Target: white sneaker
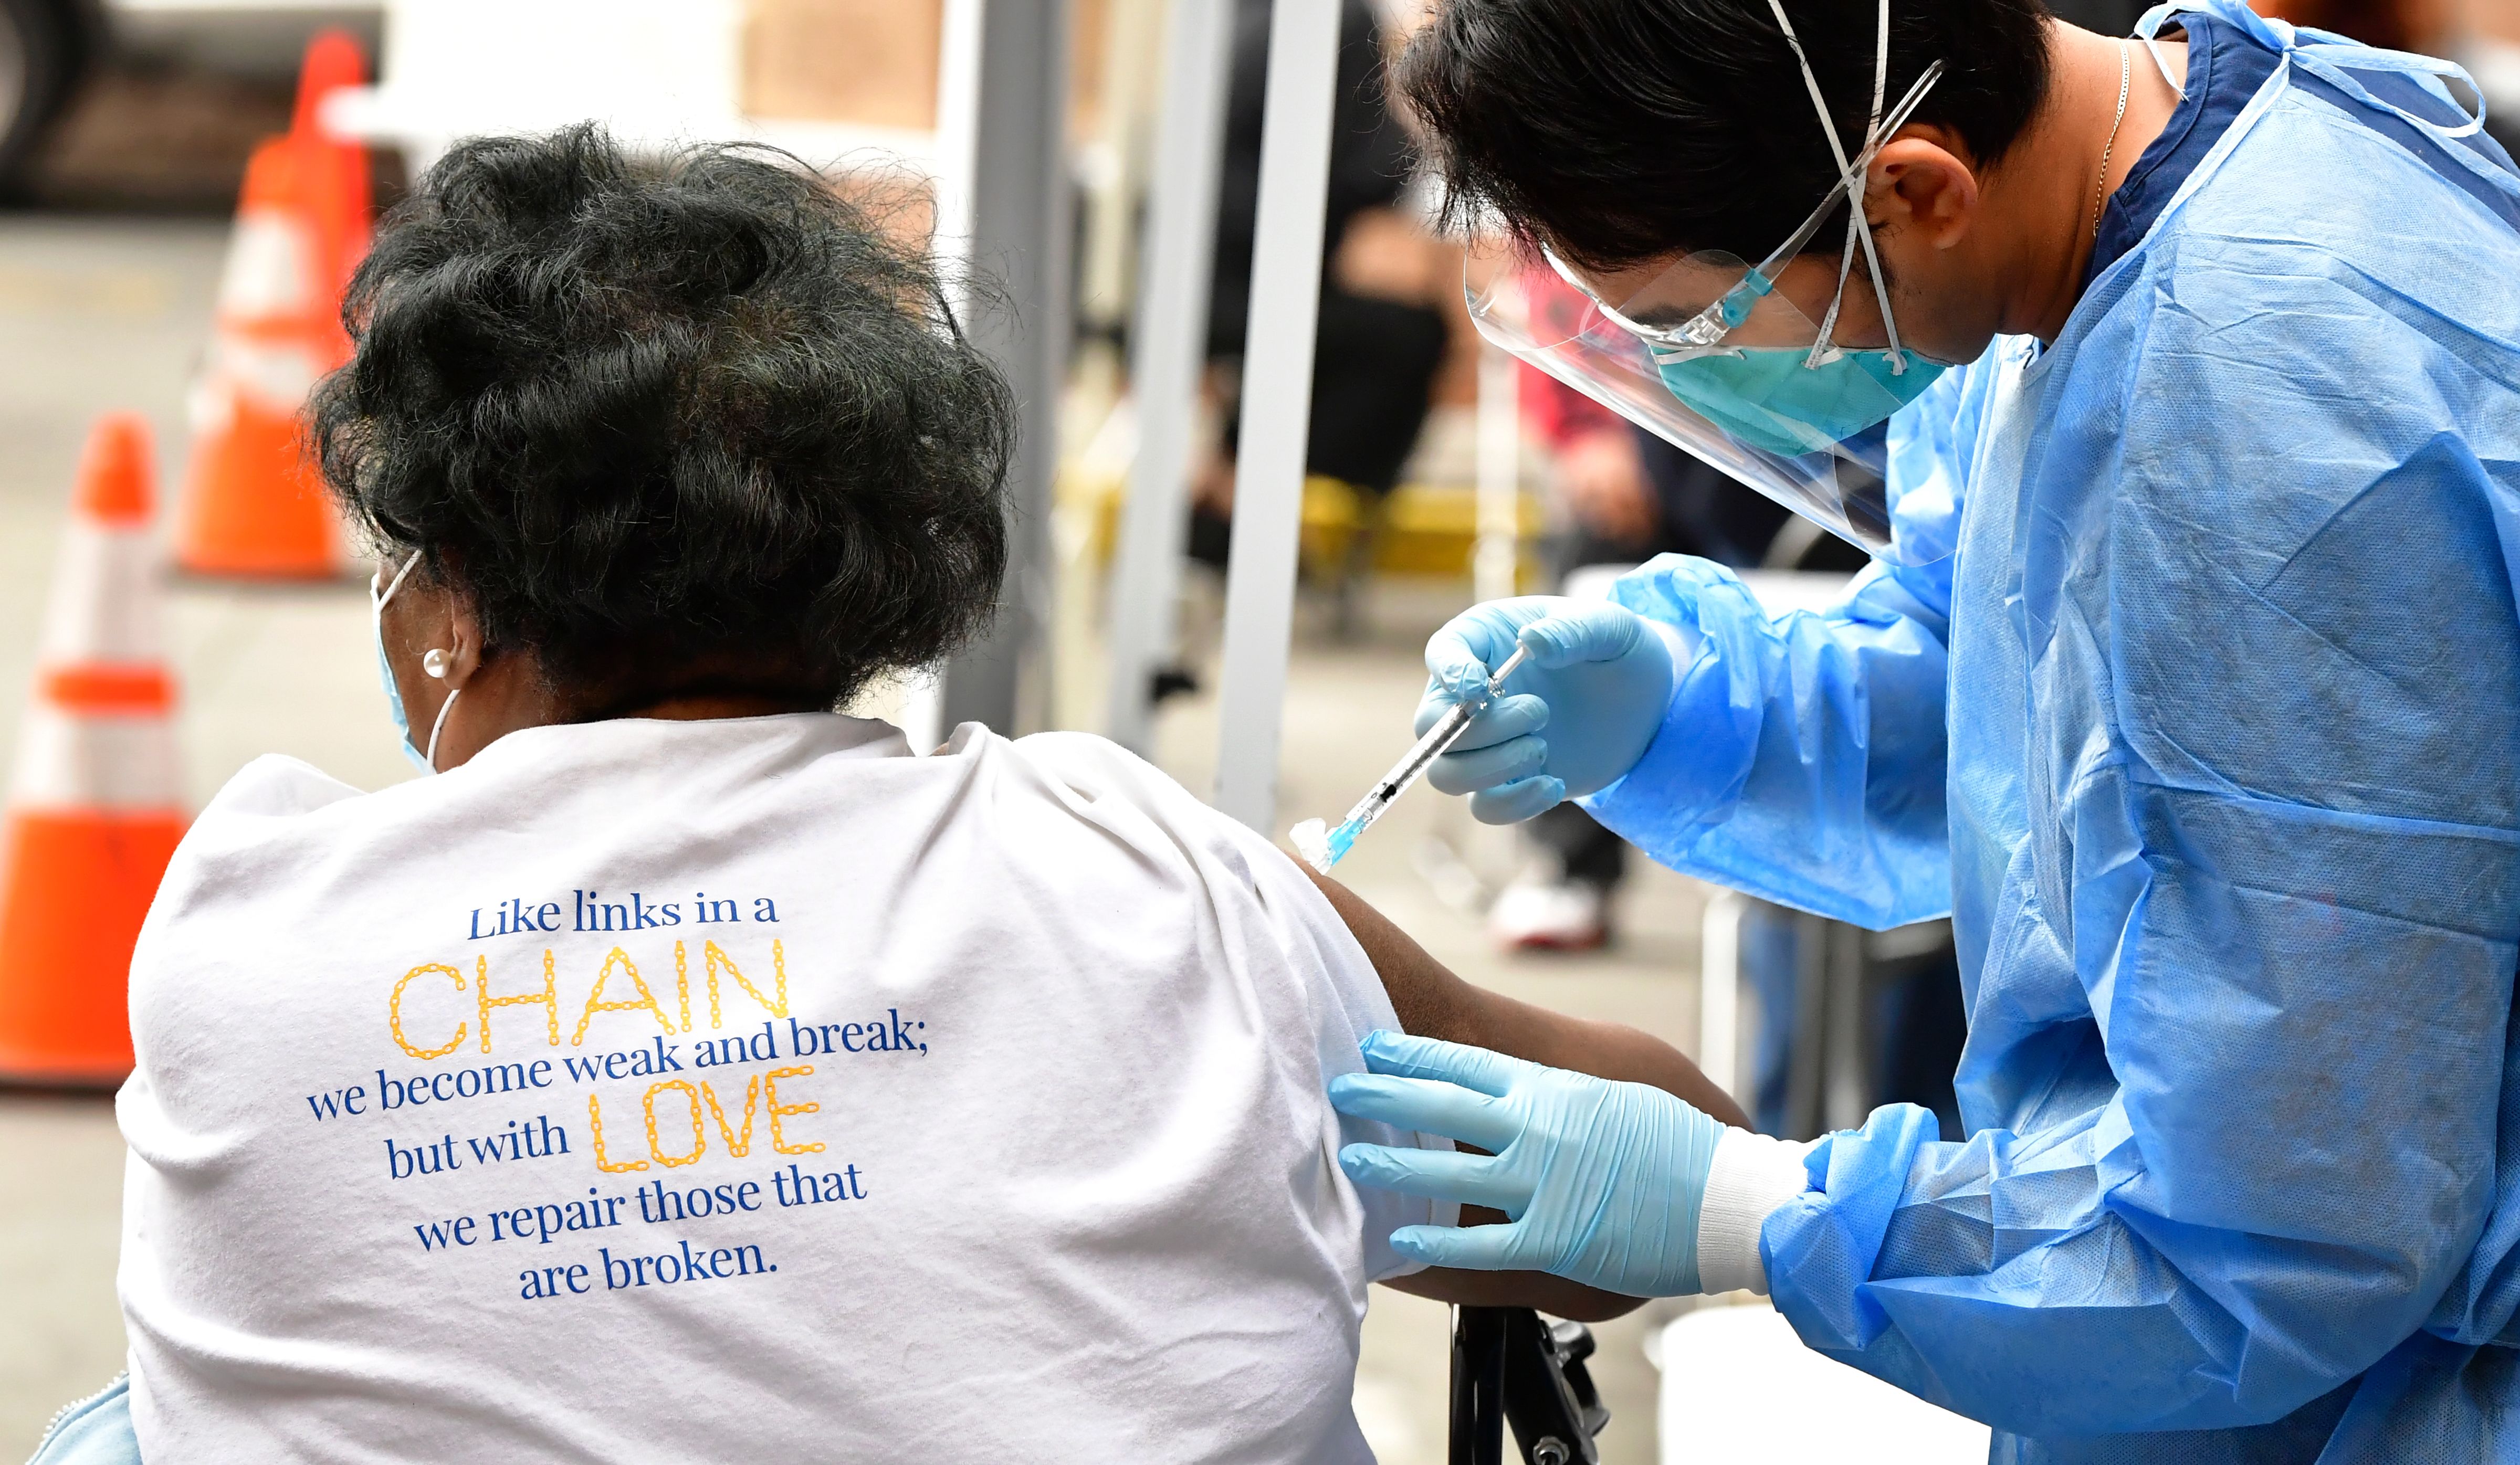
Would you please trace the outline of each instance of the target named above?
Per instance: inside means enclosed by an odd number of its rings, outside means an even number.
[[[1488,919],[1490,934],[1507,951],[1529,950],[1579,951],[1597,949],[1608,940],[1606,903],[1599,887],[1585,881],[1543,881],[1526,878],[1505,887],[1490,910]]]

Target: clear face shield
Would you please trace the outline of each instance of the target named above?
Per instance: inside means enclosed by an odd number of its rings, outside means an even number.
[[[1621,299],[1604,301],[1579,274],[1547,253],[1535,261],[1494,243],[1474,246],[1464,280],[1470,316],[1484,338],[1880,558],[1908,560],[1892,530],[1886,491],[1886,420],[1923,390],[1942,370],[1901,345],[1881,269],[1859,202],[1851,208],[1830,302],[1817,321],[1775,286],[1830,214],[1861,183],[1874,153],[1906,120],[1942,72],[1935,63],[1886,114],[1880,105],[1887,59],[1887,0],[1883,0],[1870,126],[1857,155],[1846,155],[1807,64],[1804,74],[1841,176],[1801,227],[1757,266],[1716,250],[1687,256]],[[1889,336],[1889,348],[1843,348],[1834,338],[1847,283],[1859,268],[1868,279]],[[1802,51],[1779,5],[1770,2],[1798,58]]]

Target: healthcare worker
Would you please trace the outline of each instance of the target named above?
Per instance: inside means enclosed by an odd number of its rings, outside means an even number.
[[[1517,248],[1473,293],[1490,337],[1869,548],[1877,559],[1829,613],[1773,617],[1725,570],[1665,556],[1623,579],[1611,606],[1512,599],[1470,610],[1431,642],[1428,716],[1521,640],[1537,655],[1432,777],[1497,822],[1571,798],[1677,869],[1868,927],[1953,915],[1972,1023],[1957,1085],[1969,1139],[1946,1144],[1924,1112],[1897,1106],[1803,1149],[1729,1129],[1670,1098],[1449,1045],[1378,1035],[1334,1098],[1348,1112],[1452,1135],[1493,1156],[1349,1148],[1341,1160],[1361,1181],[1502,1208],[1509,1224],[1400,1234],[1402,1250],[1446,1266],[1538,1266],[1629,1294],[1764,1288],[1810,1347],[1996,1427],[1999,1460],[2463,1460],[2520,1455],[2520,1052],[2510,1044],[2520,919],[2520,178],[2469,113],[2452,67],[2261,19],[2232,0],[2154,10],[2131,39],[2086,33],[2009,0],[1444,0],[1397,70],[1457,218],[1500,222]]]

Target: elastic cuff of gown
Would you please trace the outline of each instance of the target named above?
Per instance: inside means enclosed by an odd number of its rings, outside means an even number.
[[[1641,614],[1648,629],[1664,643],[1671,663],[1674,700],[1678,696],[1683,677],[1704,644],[1704,638],[1693,629],[1675,625]],[[1590,812],[1597,812],[1603,803],[1613,803],[1630,775],[1624,775],[1589,795],[1580,796],[1573,802]],[[1662,736],[1661,730],[1672,724],[1671,707],[1667,701],[1662,725],[1657,725],[1656,741]],[[1642,766],[1645,757],[1642,754],[1638,766]]]
[[[1693,661],[1704,643],[1702,635],[1694,629],[1676,625],[1650,617],[1640,615],[1647,626],[1663,643],[1669,655],[1674,681],[1674,689],[1677,693],[1681,676]]]
[[[1710,1294],[1745,1289],[1765,1296],[1769,1289],[1760,1248],[1761,1229],[1771,1213],[1810,1188],[1804,1160],[1809,1144],[1788,1142],[1729,1126],[1719,1141],[1709,1173],[1698,1221],[1697,1254],[1701,1290]]]

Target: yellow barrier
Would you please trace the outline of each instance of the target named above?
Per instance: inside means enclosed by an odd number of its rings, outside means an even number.
[[[1468,578],[1477,538],[1477,491],[1467,486],[1402,484],[1379,503],[1342,480],[1315,474],[1304,482],[1299,550],[1307,579],[1319,583],[1342,580],[1353,567],[1377,574],[1420,577]],[[1090,517],[1089,560],[1105,567],[1115,552],[1125,482],[1116,477],[1071,472],[1062,474],[1058,498],[1064,509]],[[1526,587],[1537,580],[1536,546],[1546,520],[1538,495],[1518,494],[1519,582]],[[1371,547],[1360,560],[1360,539]]]

